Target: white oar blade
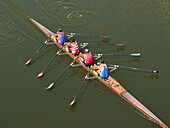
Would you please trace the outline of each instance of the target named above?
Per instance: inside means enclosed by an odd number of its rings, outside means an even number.
[[[141,55],[140,54],[140,53],[133,53],[129,55],[134,56],[136,57]]]
[[[30,63],[32,59],[32,58],[28,60],[25,64],[26,65]]]
[[[46,88],[47,90],[52,88],[54,84],[54,82],[52,83]]]
[[[72,102],[71,102],[69,106],[72,106],[74,104],[75,100],[75,97]]]
[[[38,78],[42,76],[44,72],[45,71],[43,71],[39,73],[37,77]]]

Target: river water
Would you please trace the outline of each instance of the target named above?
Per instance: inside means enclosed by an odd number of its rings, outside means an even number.
[[[24,66],[25,62],[30,58],[43,43],[46,39],[44,34],[29,21],[30,17],[39,22],[54,32],[60,27],[67,33],[70,32],[89,34],[89,36],[74,36],[78,42],[103,43],[124,43],[125,47],[90,45],[86,47],[94,53],[120,54],[141,53],[141,57],[123,56],[102,56],[106,63],[139,68],[155,70],[160,70],[159,74],[142,71],[129,70],[120,68],[113,72],[112,76],[129,92],[140,101],[166,124],[170,126],[170,92],[169,76],[170,70],[170,52],[169,35],[170,33],[168,24],[169,4],[169,0],[114,0],[54,0],[0,0],[0,58],[1,62],[0,69],[0,115],[1,113],[0,124],[0,128],[95,128],[160,128],[158,125],[149,120],[120,97],[96,79],[86,81],[81,91],[76,104],[71,108],[68,107],[71,100],[72,100],[84,77],[86,72],[82,67],[70,68],[57,82],[51,92],[44,89],[59,76],[62,71],[71,63],[72,59],[67,56],[58,56],[47,69],[43,78],[36,78],[37,74],[42,71],[45,66],[51,59],[59,48],[57,46],[49,45],[45,46],[36,56],[30,66]],[[96,36],[107,35],[112,37],[105,39]]]

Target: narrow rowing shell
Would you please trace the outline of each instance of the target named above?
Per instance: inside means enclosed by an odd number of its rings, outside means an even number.
[[[167,126],[157,117],[149,110],[143,105],[135,98],[122,87],[113,77],[109,76],[109,80],[110,80],[112,84],[108,84],[108,82],[103,79],[101,79],[98,75],[96,71],[91,70],[90,73],[94,75],[97,78],[103,83],[118,94],[120,96],[132,105],[137,109],[140,111],[156,123],[160,125],[160,126],[164,128],[168,128],[168,126]],[[52,32],[48,29],[36,21],[31,18],[29,19],[43,32],[46,36],[50,37],[51,33],[52,34],[54,33]],[[90,69],[86,67],[80,60],[80,59],[75,60],[83,67],[88,71]],[[75,59],[75,55],[74,57],[71,53],[67,52],[65,48],[62,48],[62,50],[66,52],[71,58]],[[50,39],[54,41],[53,42],[61,48],[61,44],[60,46],[56,41],[55,42],[53,38]],[[139,55],[138,53],[137,55]]]

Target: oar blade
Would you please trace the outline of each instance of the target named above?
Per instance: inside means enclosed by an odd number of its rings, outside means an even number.
[[[102,38],[110,38],[110,36],[99,36]]]
[[[51,89],[53,87],[54,83],[54,82],[50,84],[46,89],[47,90]]]
[[[149,72],[155,73],[159,73],[158,69],[157,71],[153,70],[149,70]]]
[[[72,106],[75,102],[75,97],[70,104],[69,106]]]
[[[124,46],[124,44],[114,44],[117,46]]]
[[[43,77],[44,71],[43,71],[39,73],[37,77],[38,78],[40,78],[42,75]]]
[[[25,64],[26,65],[30,63],[32,59],[31,57]]]
[[[140,53],[134,53],[130,54],[131,56],[138,57],[140,56]]]

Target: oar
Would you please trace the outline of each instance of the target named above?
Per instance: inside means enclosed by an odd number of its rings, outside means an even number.
[[[129,55],[135,57],[139,57],[140,55],[140,53],[133,53],[129,54],[94,54],[95,57],[95,55],[98,56],[117,56],[115,55],[120,56],[125,56]]]
[[[47,90],[52,88],[53,86],[60,77],[71,67],[78,58],[80,56],[77,56],[69,66],[60,74],[61,75],[57,77],[57,79],[46,88]]]
[[[46,66],[43,70],[43,71],[38,74],[37,78],[41,77],[44,73],[44,72],[46,69],[55,58],[61,51],[64,46],[64,44],[58,51],[48,64]]]
[[[72,106],[74,104],[79,93],[81,88],[82,88],[85,81],[89,75],[89,73],[91,69],[90,68],[86,75],[81,84],[74,98],[70,104],[69,106]]]
[[[24,64],[26,65],[30,63],[31,61],[40,50],[46,43],[48,43],[51,37],[51,35],[43,44],[36,52],[32,57],[33,58],[31,58]]]
[[[116,68],[120,68],[118,67],[123,68],[130,69],[144,71],[148,71],[154,73],[159,73],[159,71],[157,70],[150,70],[138,68],[130,67],[123,66],[117,65],[113,65],[109,64],[107,65],[112,66]]]
[[[93,57],[96,57],[96,60],[102,57],[103,56],[130,56],[128,55],[135,57],[140,57],[140,53],[130,53],[132,54],[127,55],[129,54],[93,54]]]
[[[120,44],[110,43],[81,43],[78,45],[82,46],[80,45],[84,46],[91,45],[111,45],[120,46],[124,46],[124,44]]]
[[[98,37],[105,38],[109,38],[111,36],[104,36],[102,35],[98,36],[100,35],[87,34],[74,33],[68,33],[67,37],[68,36],[72,36],[76,35],[85,36],[89,36]]]

